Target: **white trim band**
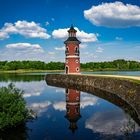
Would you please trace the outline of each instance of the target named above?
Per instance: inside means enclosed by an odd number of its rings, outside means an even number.
[[[80,103],[80,101],[76,102],[70,102],[66,101],[66,104],[69,105],[79,105]]]
[[[66,56],[66,58],[81,58],[79,56],[73,55],[69,55],[71,56]]]

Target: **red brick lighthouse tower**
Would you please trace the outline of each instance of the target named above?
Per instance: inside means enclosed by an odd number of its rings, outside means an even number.
[[[66,48],[65,55],[66,53],[65,68],[66,74],[80,74],[80,63],[79,48],[79,44],[81,43],[76,37],[76,32],[78,32],[74,29],[73,24],[68,31],[69,36],[68,38],[64,43]]]
[[[78,128],[76,122],[77,124],[77,122],[80,118],[81,117],[80,112],[80,91],[75,90],[71,89],[67,89],[66,92],[66,111],[67,109],[66,114],[66,116],[65,116],[69,121],[70,122],[69,129],[73,130],[72,131],[72,132],[76,132],[74,131]]]

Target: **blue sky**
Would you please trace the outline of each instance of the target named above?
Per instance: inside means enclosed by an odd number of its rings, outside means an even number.
[[[67,37],[67,30],[73,23],[77,31],[77,38],[82,42],[80,50],[81,62],[98,61],[109,61],[117,59],[121,59],[134,60],[140,61],[140,0],[123,0],[121,1],[109,0],[45,0],[0,0],[0,60],[39,60],[47,62],[52,61],[64,61],[65,56],[64,51],[64,46],[63,42]]]

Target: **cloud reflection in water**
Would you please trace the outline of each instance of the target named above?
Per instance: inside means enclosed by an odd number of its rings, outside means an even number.
[[[99,133],[109,135],[122,135],[126,133],[126,131],[131,131],[131,132],[135,131],[139,131],[139,129],[136,123],[128,116],[126,118],[126,116],[123,112],[122,114],[122,110],[117,110],[119,111],[113,110],[109,111],[96,112],[93,116],[92,116],[88,119],[86,120],[85,124],[85,128],[91,129],[94,133]]]

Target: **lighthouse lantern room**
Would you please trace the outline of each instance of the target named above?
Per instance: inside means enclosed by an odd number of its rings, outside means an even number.
[[[65,53],[66,57],[65,62],[65,73],[68,74],[80,74],[80,59],[79,44],[81,43],[76,37],[76,32],[78,32],[74,29],[73,24],[68,31],[69,36],[67,40],[64,43],[66,48]]]

